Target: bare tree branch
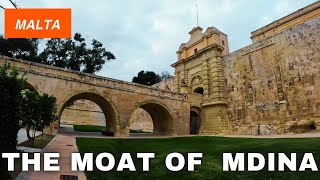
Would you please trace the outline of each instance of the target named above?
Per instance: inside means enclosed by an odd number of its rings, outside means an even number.
[[[11,0],[9,0],[12,5],[17,9],[19,8],[17,6],[16,3]]]
[[[4,7],[0,5],[0,8],[5,9]]]

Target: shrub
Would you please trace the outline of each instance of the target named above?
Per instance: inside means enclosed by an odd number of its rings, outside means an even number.
[[[21,93],[25,80],[23,76],[20,76],[16,68],[12,67],[7,63],[0,67],[0,148],[0,153],[4,153],[6,152],[11,153],[16,151],[17,139],[17,134],[20,128],[19,123],[20,118],[21,120],[21,107],[22,97]],[[7,161],[1,158],[0,165],[0,177],[5,179],[9,179],[9,174],[7,171]]]

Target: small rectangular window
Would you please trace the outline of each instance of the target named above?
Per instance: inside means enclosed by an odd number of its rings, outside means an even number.
[[[198,48],[194,49],[194,54],[197,54],[197,49]]]
[[[225,43],[223,39],[222,41],[222,45],[225,46]]]

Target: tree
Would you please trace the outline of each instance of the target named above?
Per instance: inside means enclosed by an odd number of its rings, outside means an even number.
[[[161,81],[161,78],[155,73],[151,71],[140,71],[137,76],[135,76],[132,80],[132,82],[145,85],[150,86],[151,86]]]
[[[173,76],[167,71],[165,71],[161,73],[160,78],[162,81],[168,79],[172,78]]]
[[[102,65],[109,60],[115,59],[115,56],[104,48],[102,43],[94,39],[93,39],[91,44],[93,48],[88,48],[86,44],[86,40],[82,36],[80,33],[76,33],[72,39],[56,39],[54,38],[47,41],[46,47],[40,55],[41,59],[45,59],[48,64],[59,67],[93,74],[98,71],[102,69]]]
[[[27,89],[23,91],[22,112],[22,126],[26,127],[27,135],[27,137],[32,144],[33,146],[34,144],[35,134],[40,123],[40,111],[39,104],[40,100],[39,95],[36,91],[31,91]],[[31,134],[30,135],[30,130],[33,133]]]
[[[115,59],[115,57],[112,53],[108,51],[104,48],[102,43],[94,39],[92,41],[92,46],[94,46],[90,49],[88,49],[88,52],[83,63],[84,67],[83,72],[88,73],[95,74],[93,73],[102,69],[102,65],[105,64],[106,61],[110,60]]]
[[[94,39],[93,39],[90,47],[87,46],[85,38],[79,33],[75,33],[74,37],[72,39],[68,38],[54,38],[47,40],[45,49],[39,54],[38,49],[40,39],[29,39],[25,38],[11,39],[7,39],[0,35],[0,55],[8,56],[9,57],[31,61],[50,65],[62,68],[93,74],[98,71],[102,69],[102,67],[106,62],[110,60],[115,59],[115,56],[104,48],[102,43]]]
[[[16,68],[12,67],[7,63],[0,67],[0,101],[0,153],[12,153],[16,151],[17,139],[17,134],[20,128],[19,123],[19,119],[20,121],[22,115],[21,110],[21,106],[22,98],[21,91],[23,88],[24,83],[25,85],[25,80],[23,76],[20,76]],[[9,179],[9,174],[7,171],[7,161],[2,158],[0,160],[0,177],[4,179]]]
[[[23,93],[22,114],[22,125],[26,127],[27,135],[28,138],[30,142],[34,145],[35,135],[38,128],[40,128],[42,132],[45,127],[50,126],[51,123],[57,119],[55,115],[56,111],[56,98],[47,94],[39,95],[36,91],[24,90]]]
[[[56,111],[57,113],[56,99],[54,96],[50,96],[46,93],[41,96],[40,95],[39,105],[38,103],[39,107],[40,111],[39,110],[40,116],[40,126],[42,133],[43,134],[44,134],[43,132],[44,128],[48,127],[53,122],[57,120]]]
[[[46,60],[46,64],[62,68],[67,68],[69,63],[70,62],[68,62],[70,58],[69,55],[71,51],[72,41],[69,39],[55,38],[51,38],[53,39],[48,40],[46,44],[46,48],[44,50],[40,55],[40,58]]]
[[[41,63],[45,63],[38,55],[38,49],[39,39],[18,38],[13,38],[7,39],[2,36],[0,36],[0,55],[2,55],[14,58],[27,60],[30,61]]]

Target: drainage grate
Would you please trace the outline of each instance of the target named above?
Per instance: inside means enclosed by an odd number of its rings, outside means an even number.
[[[77,176],[69,175],[61,175],[60,178],[60,180],[78,180],[78,177]]]

